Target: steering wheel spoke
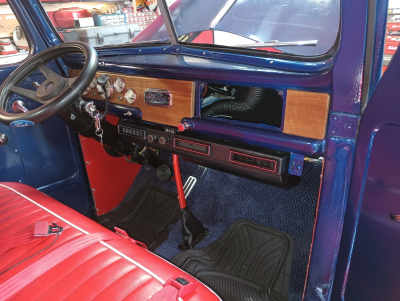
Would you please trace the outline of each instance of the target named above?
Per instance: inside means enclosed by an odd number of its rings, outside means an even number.
[[[45,104],[45,102],[39,99],[36,94],[36,91],[27,89],[12,85],[10,85],[8,89],[10,91],[20,95],[31,99],[43,104]]]
[[[56,77],[61,77],[60,75],[56,73],[44,64],[41,64],[37,66],[37,69],[48,79]]]

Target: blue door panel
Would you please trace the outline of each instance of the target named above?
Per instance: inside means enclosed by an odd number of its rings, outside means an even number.
[[[356,152],[340,247],[336,272],[331,300],[399,300],[400,291],[399,280],[400,262],[398,258],[400,253],[400,223],[391,219],[390,214],[400,215],[400,163],[398,159],[400,148],[400,108],[399,104],[400,86],[398,82],[400,75],[400,52],[396,52],[389,66],[376,88],[362,116],[358,132]]]
[[[16,128],[15,131],[17,142],[19,146],[20,153],[25,169],[25,176],[23,182],[36,188],[48,185],[52,183],[61,181],[67,178],[73,177],[77,170],[66,125],[56,116],[42,123],[31,127],[21,128]]]
[[[398,157],[400,136],[400,125],[388,125],[377,130],[371,138],[370,160],[366,162],[368,169],[365,180],[365,188],[359,217],[357,234],[355,239],[345,295],[345,300],[362,300],[366,301],[383,300],[399,301],[400,291],[400,263],[399,259],[400,243],[400,222],[390,220],[389,213],[400,213],[400,160],[392,160]]]
[[[20,182],[34,187],[87,216],[93,216],[93,202],[84,168],[78,136],[66,126],[59,117],[55,116],[40,124],[25,128],[13,128],[0,124],[0,133],[6,134],[9,140],[5,146],[0,146],[0,181]],[[7,111],[11,112],[11,104],[17,100],[22,100],[30,111],[36,108],[41,104],[13,93],[9,99]],[[32,89],[32,82],[42,83],[46,78],[39,72],[34,72],[19,85],[24,88]],[[20,65],[14,64],[0,67],[0,84]],[[30,39],[35,41],[34,45],[43,45],[38,35]],[[53,62],[47,65],[59,74],[58,66]]]

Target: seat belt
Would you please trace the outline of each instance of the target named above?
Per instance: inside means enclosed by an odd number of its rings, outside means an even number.
[[[45,238],[48,238],[50,234],[61,233],[63,229],[55,224],[47,221],[39,221],[35,223],[34,230],[30,229],[27,231],[18,235],[13,235],[9,237],[2,239],[0,249],[0,256],[9,250],[34,241]]]
[[[174,276],[167,280],[164,285],[162,289],[157,292],[148,299],[148,301],[176,301],[180,298],[193,292],[197,289],[199,283],[195,282],[191,282],[186,278],[182,276],[178,275],[179,276]]]
[[[72,255],[98,242],[103,241],[119,239],[120,238],[111,232],[109,233],[98,233],[81,236],[68,242],[48,253],[41,258],[24,269],[0,285],[0,300],[5,300],[10,298],[46,272]]]

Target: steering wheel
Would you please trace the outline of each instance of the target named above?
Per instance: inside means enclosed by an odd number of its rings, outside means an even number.
[[[0,87],[0,122],[8,126],[19,127],[29,126],[43,121],[59,113],[68,107],[77,100],[89,85],[93,79],[97,70],[97,54],[93,47],[83,42],[70,42],[60,44],[49,48],[29,58],[10,74]],[[76,78],[66,78],[59,75],[52,71],[46,64],[55,59],[64,56],[77,53],[85,55],[85,63],[81,72]],[[31,111],[27,111],[22,113],[10,113],[6,111],[9,98],[12,92],[36,101],[43,105]],[[33,72],[39,70],[47,79],[38,87],[36,91],[19,87],[22,81]]]

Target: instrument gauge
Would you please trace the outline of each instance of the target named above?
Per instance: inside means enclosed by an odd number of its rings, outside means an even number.
[[[89,87],[93,89],[94,88],[96,88],[97,82],[97,77],[95,76],[90,84],[90,86]]]
[[[87,87],[85,91],[84,91],[82,95],[86,96],[87,95],[88,95],[90,89],[90,85],[89,87]]]
[[[114,85],[113,81],[110,77],[106,75],[107,79],[107,81],[105,84],[106,95],[110,98],[113,96],[114,92]],[[102,86],[99,84],[97,84],[97,89],[98,93],[101,97],[102,99],[106,99],[106,97],[104,93],[103,92]]]
[[[116,77],[114,83],[114,87],[117,93],[122,93],[124,91],[125,87],[125,81],[120,77]]]
[[[137,99],[137,94],[135,90],[131,89],[127,89],[125,95],[125,100],[126,100],[128,104],[133,104]]]

